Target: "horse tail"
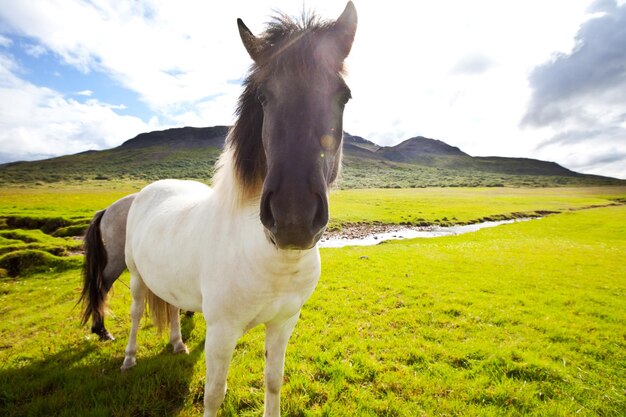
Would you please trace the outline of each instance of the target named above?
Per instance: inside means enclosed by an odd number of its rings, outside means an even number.
[[[103,317],[106,304],[106,299],[107,291],[103,275],[103,272],[107,264],[107,252],[103,242],[100,227],[101,221],[106,210],[101,210],[95,214],[85,234],[84,244],[85,258],[83,268],[83,287],[81,296],[78,302],[83,304],[84,309],[82,319],[82,325],[86,324],[90,317],[99,318]]]
[[[157,329],[158,329],[159,333],[166,329],[170,322],[169,313],[169,304],[157,296],[151,291],[148,289],[145,297],[147,309],[153,322]]]

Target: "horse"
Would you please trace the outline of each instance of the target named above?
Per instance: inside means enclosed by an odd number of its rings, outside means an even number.
[[[126,231],[125,258],[131,277],[131,329],[121,370],[136,366],[137,334],[146,303],[158,328],[170,325],[170,341],[174,352],[188,352],[180,333],[178,309],[202,312],[206,325],[205,353],[206,359],[206,378],[204,394],[204,417],[215,416],[225,397],[227,371],[238,340],[247,330],[265,323],[265,417],[280,416],[280,393],[283,377],[286,347],[303,305],[313,292],[320,275],[320,257],[317,243],[327,226],[329,215],[328,190],[339,174],[342,154],[343,111],[352,94],[344,79],[344,61],[351,49],[357,26],[357,15],[353,2],[349,2],[336,21],[324,21],[313,14],[300,20],[281,15],[275,17],[262,35],[255,36],[241,19],[237,20],[240,37],[253,63],[243,85],[236,112],[237,118],[228,135],[224,149],[218,160],[212,188],[195,181],[163,180],[148,185],[137,194],[129,210]]]
[[[85,234],[84,245],[85,259],[83,269],[83,287],[79,303],[83,303],[82,325],[86,324],[91,316],[92,321],[91,332],[99,336],[101,341],[116,340],[104,326],[104,312],[106,308],[108,291],[126,268],[125,255],[126,223],[129,209],[136,196],[136,193],[124,197],[103,210],[96,212]]]

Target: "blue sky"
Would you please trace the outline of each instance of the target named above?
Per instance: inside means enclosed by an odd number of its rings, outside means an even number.
[[[431,2],[355,1],[360,20],[356,40],[348,64],[348,82],[354,94],[345,114],[345,129],[382,145],[391,145],[418,135],[440,139],[474,156],[514,156],[552,160],[577,171],[626,178],[626,39],[626,6],[623,1],[605,0],[498,1],[491,0]],[[286,0],[214,2],[203,0],[176,1],[66,0],[0,0],[0,162],[39,158],[116,146],[142,132],[179,126],[207,126],[232,123],[235,104],[250,61],[238,37],[236,18],[241,17],[254,32],[260,32],[275,8],[297,16],[303,3]],[[346,3],[342,0],[307,1],[305,6],[328,18],[338,17]]]
[[[116,109],[116,113],[136,116],[146,121],[154,114],[147,105],[141,101],[138,93],[121,85],[113,78],[101,71],[82,71],[77,67],[67,64],[57,55],[45,49],[35,40],[14,34],[10,39],[10,43],[4,49],[8,55],[13,57],[20,69],[18,73],[21,78],[28,82],[38,86],[44,86],[54,90],[67,97],[72,97],[83,102],[95,96],[99,101],[121,106]]]

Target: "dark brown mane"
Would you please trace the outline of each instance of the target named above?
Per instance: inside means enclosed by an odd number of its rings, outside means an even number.
[[[266,159],[262,143],[263,109],[257,97],[259,87],[269,75],[283,72],[287,68],[305,78],[312,71],[320,67],[319,56],[315,56],[315,45],[319,43],[324,33],[332,29],[334,22],[325,21],[312,13],[304,14],[298,19],[294,19],[284,14],[279,14],[268,24],[265,32],[258,37],[264,45],[259,58],[253,63],[243,84],[244,89],[238,101],[236,112],[237,119],[229,135],[228,143],[233,151],[234,165],[237,178],[242,184],[245,190],[254,190],[259,189],[266,174]],[[333,71],[336,77],[340,77],[343,70],[342,64],[338,62]]]

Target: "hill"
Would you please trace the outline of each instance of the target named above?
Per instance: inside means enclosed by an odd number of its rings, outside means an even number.
[[[399,144],[392,147],[382,147],[375,152],[382,155],[387,159],[399,162],[424,163],[426,164],[434,162],[434,158],[445,157],[462,158],[471,157],[456,147],[451,146],[439,140],[429,139],[420,136],[403,141]]]
[[[344,155],[344,166],[339,187],[344,188],[399,188],[445,186],[543,186],[574,185],[624,185],[626,181],[610,178],[576,173],[555,163],[526,158],[472,157],[458,148],[441,141],[417,136],[392,147],[382,147],[362,137],[345,133],[343,149]],[[228,131],[228,125],[203,128],[184,127],[140,134],[115,148],[99,151],[90,151],[38,161],[16,162],[0,165],[0,184],[67,182],[109,179],[151,181],[164,178],[186,178],[209,181],[213,174],[215,162],[221,151]]]
[[[118,148],[127,149],[142,149],[158,146],[164,146],[174,150],[183,148],[188,149],[210,147],[222,148],[229,128],[228,126],[216,126],[214,127],[202,128],[188,127],[149,132],[140,134],[134,138],[126,141]]]

